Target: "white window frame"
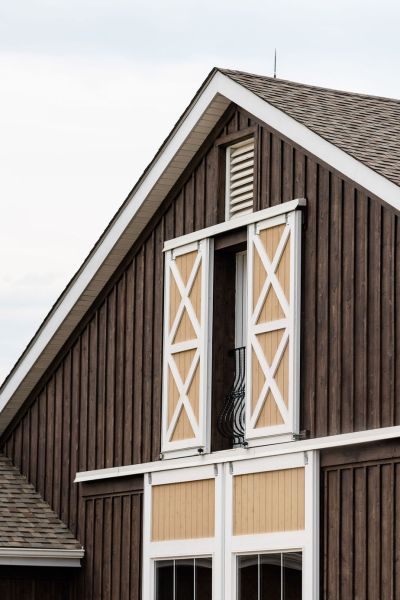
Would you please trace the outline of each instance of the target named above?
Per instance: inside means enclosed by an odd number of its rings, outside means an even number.
[[[180,457],[189,456],[197,453],[199,449],[206,454],[210,449],[211,427],[211,371],[212,349],[213,271],[213,238],[205,238],[165,252],[164,312],[163,345],[163,378],[162,401],[162,453],[168,454],[169,457]],[[197,251],[201,253],[202,260],[201,267],[201,292],[202,296],[201,315],[201,326],[198,339],[194,345],[189,342],[181,342],[182,350],[198,348],[201,362],[200,369],[199,413],[198,428],[192,425],[195,435],[192,439],[185,440],[169,441],[167,431],[169,426],[168,421],[168,359],[174,349],[179,344],[171,344],[169,337],[170,287],[171,275],[169,264],[181,255],[192,251]]]
[[[248,225],[247,247],[248,257],[248,297],[247,302],[249,318],[248,325],[246,351],[246,432],[245,436],[250,446],[255,445],[292,440],[293,434],[298,434],[299,430],[300,396],[300,349],[301,307],[301,232],[302,216],[300,211],[293,211]],[[282,224],[287,224],[291,227],[290,244],[290,278],[291,300],[287,317],[282,321],[289,337],[289,382],[288,417],[286,422],[281,425],[270,427],[256,428],[254,423],[251,427],[252,415],[251,407],[252,403],[252,337],[257,326],[251,324],[251,312],[253,304],[253,271],[254,245],[253,240],[260,230],[277,226]]]
[[[237,600],[237,556],[245,554],[281,553],[297,551],[301,551],[303,560],[302,587],[302,600],[319,600],[319,457],[317,452],[300,453],[269,458],[262,458],[232,463],[226,474],[225,505],[225,600]],[[233,536],[233,479],[235,475],[294,468],[303,466],[305,470],[305,531],[284,532],[264,534]]]
[[[223,598],[223,578],[219,577],[223,570],[223,527],[224,523],[223,512],[224,469],[223,465],[210,465],[189,469],[183,469],[160,472],[145,475],[143,503],[143,573],[142,600],[155,600],[155,564],[158,560],[211,557],[212,561],[212,597],[216,599]],[[173,483],[177,483],[214,478],[215,484],[215,534],[213,538],[204,538],[185,540],[176,540],[156,542],[151,541],[152,495],[152,486]]]
[[[319,451],[307,451],[268,457],[252,458],[240,461],[161,471],[145,475],[143,506],[143,577],[142,600],[155,600],[155,564],[157,560],[212,557],[212,588],[213,600],[236,600],[236,560],[238,555],[277,552],[301,551],[303,559],[302,588],[302,600],[319,600]],[[233,479],[235,475],[285,469],[305,467],[305,531],[250,535],[233,536]],[[190,540],[179,540],[156,542],[151,542],[152,495],[151,491],[152,485],[158,485],[211,478],[215,479],[215,537]]]
[[[166,269],[164,307],[163,385],[162,400],[162,436],[161,453],[169,458],[182,458],[199,454],[206,454],[210,452],[211,433],[211,391],[212,333],[213,280],[213,242],[216,235],[245,226],[253,230],[267,221],[273,223],[294,221],[295,235],[291,236],[291,260],[293,299],[291,306],[292,348],[289,358],[291,377],[289,408],[290,414],[289,422],[284,425],[271,428],[249,429],[249,378],[251,371],[251,357],[249,341],[250,328],[248,323],[247,331],[246,372],[246,440],[249,446],[255,446],[279,443],[292,440],[299,430],[299,381],[300,359],[300,310],[301,228],[302,214],[298,209],[306,205],[306,199],[300,198],[197,231],[168,241],[163,244],[166,261],[200,247],[204,247],[203,267],[202,278],[206,278],[202,284],[205,296],[209,300],[202,306],[204,322],[203,333],[200,341],[204,358],[201,382],[199,427],[195,437],[189,440],[170,441],[166,439],[167,423],[167,380],[166,357],[170,350],[169,342],[166,335],[168,325],[169,305],[169,269]],[[247,269],[248,290],[247,311],[251,306],[250,292],[252,287],[251,269]],[[248,265],[252,264],[252,250],[248,234]]]

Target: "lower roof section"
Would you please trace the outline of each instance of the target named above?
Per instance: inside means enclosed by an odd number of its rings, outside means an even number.
[[[54,566],[79,566],[80,560],[83,556],[84,550],[68,528],[57,516],[34,488],[5,455],[0,454],[0,564]]]

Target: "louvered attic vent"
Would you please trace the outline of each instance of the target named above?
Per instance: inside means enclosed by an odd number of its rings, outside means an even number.
[[[254,180],[254,154],[255,146],[254,139],[249,139],[228,147],[226,161],[226,220],[227,220],[253,212]]]

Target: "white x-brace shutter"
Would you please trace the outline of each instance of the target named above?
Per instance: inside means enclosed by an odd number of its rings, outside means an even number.
[[[167,452],[201,448],[205,450],[208,446],[207,432],[210,428],[207,425],[210,413],[210,371],[209,366],[211,358],[209,329],[211,324],[211,316],[212,302],[210,294],[212,278],[212,254],[209,250],[213,240],[206,239],[166,252],[165,257],[164,333],[163,381],[162,432],[162,451]]]
[[[301,212],[295,211],[248,226],[248,314],[246,408],[246,437],[250,439],[287,433],[297,433],[299,425],[299,384],[300,294],[301,230]]]

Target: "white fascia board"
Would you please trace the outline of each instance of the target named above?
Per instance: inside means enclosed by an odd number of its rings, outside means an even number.
[[[265,123],[300,146],[356,183],[400,211],[400,187],[387,179],[323,138],[282,111],[273,106],[230,78],[218,72],[216,76],[221,93]]]
[[[37,548],[18,548],[0,547],[0,565],[38,566],[67,567],[80,567],[80,561],[84,554],[84,550],[45,549]]]
[[[386,440],[400,438],[400,426],[389,427],[329,436],[307,440],[293,441],[280,444],[272,444],[268,446],[261,446],[244,449],[233,449],[195,457],[169,459],[127,466],[80,472],[76,474],[75,482],[77,483],[93,481],[130,475],[141,475],[148,473],[178,469],[198,467],[202,466],[241,461],[259,458],[278,456],[300,452],[315,451]]]
[[[0,415],[62,324],[100,268],[112,251],[121,235],[136,216],[143,220],[143,228],[153,213],[145,217],[138,213],[161,176],[187,139],[195,126],[216,96],[221,96],[237,104],[285,136],[369,191],[397,209],[400,209],[400,188],[347,154],[309,129],[217,70],[211,78],[178,126],[152,166],[97,246],[76,278],[70,285],[20,361],[3,386],[0,393]],[[8,422],[13,417],[13,411],[9,410],[4,421]],[[172,183],[165,188],[165,194],[170,190]],[[115,266],[120,262],[121,257],[116,257]],[[51,362],[52,356],[47,358],[47,364]]]

